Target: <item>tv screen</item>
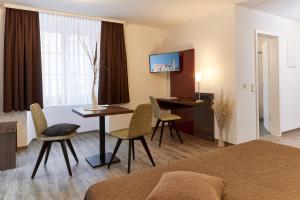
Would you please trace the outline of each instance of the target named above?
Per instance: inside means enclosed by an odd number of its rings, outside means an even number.
[[[165,72],[180,71],[180,60],[178,51],[173,53],[168,53],[151,55],[149,56],[150,68],[150,72],[154,73],[161,72]]]

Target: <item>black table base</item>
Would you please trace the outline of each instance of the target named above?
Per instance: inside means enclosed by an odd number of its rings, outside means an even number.
[[[90,166],[94,168],[106,165],[108,165],[111,159],[112,155],[112,152],[111,154],[110,152],[105,154],[105,159],[100,159],[100,155],[98,154],[91,156],[86,158],[86,160],[89,164]],[[120,161],[120,159],[116,157],[115,157],[112,162],[113,163],[121,162]]]
[[[112,152],[106,152],[105,143],[105,135],[106,137],[105,128],[105,116],[122,114],[133,113],[134,111],[130,109],[117,106],[108,106],[107,109],[96,111],[86,111],[86,110],[82,108],[78,109],[72,109],[73,112],[85,118],[95,117],[99,117],[99,152],[98,154],[86,157],[86,161],[88,162],[90,166],[94,168],[103,166],[109,164],[112,156]],[[115,157],[112,162],[113,163],[121,162],[119,158]]]
[[[110,160],[111,160],[112,154],[111,152],[105,152],[105,118],[104,116],[100,116],[99,119],[99,154],[87,157],[86,160],[89,164],[90,166],[94,168],[103,166],[109,164]],[[115,163],[120,162],[120,159],[116,157],[115,157],[112,163]]]

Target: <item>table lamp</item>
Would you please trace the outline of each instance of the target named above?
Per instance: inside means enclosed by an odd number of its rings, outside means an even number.
[[[200,101],[201,100],[200,97],[200,82],[202,79],[202,73],[200,72],[196,72],[195,77],[198,87],[198,100]]]

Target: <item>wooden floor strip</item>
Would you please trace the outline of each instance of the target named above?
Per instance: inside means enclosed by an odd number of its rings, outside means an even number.
[[[263,140],[264,140],[276,143],[290,146],[298,148],[300,148],[300,130],[296,130],[294,131],[290,131],[282,134],[282,136],[283,137],[275,136],[269,134],[262,137],[260,138]]]

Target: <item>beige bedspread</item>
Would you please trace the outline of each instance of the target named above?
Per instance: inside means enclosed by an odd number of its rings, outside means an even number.
[[[235,199],[244,200],[255,200],[259,199],[282,200],[300,200],[300,150],[298,149],[273,143],[262,141],[254,141],[243,144],[234,146],[214,152],[182,161],[176,163],[154,168],[126,176],[98,183],[91,186],[86,193],[85,199],[88,200],[144,200],[158,181],[162,173],[169,171],[181,170],[198,172],[220,177],[226,180],[227,184],[224,197],[224,200],[231,200]]]

